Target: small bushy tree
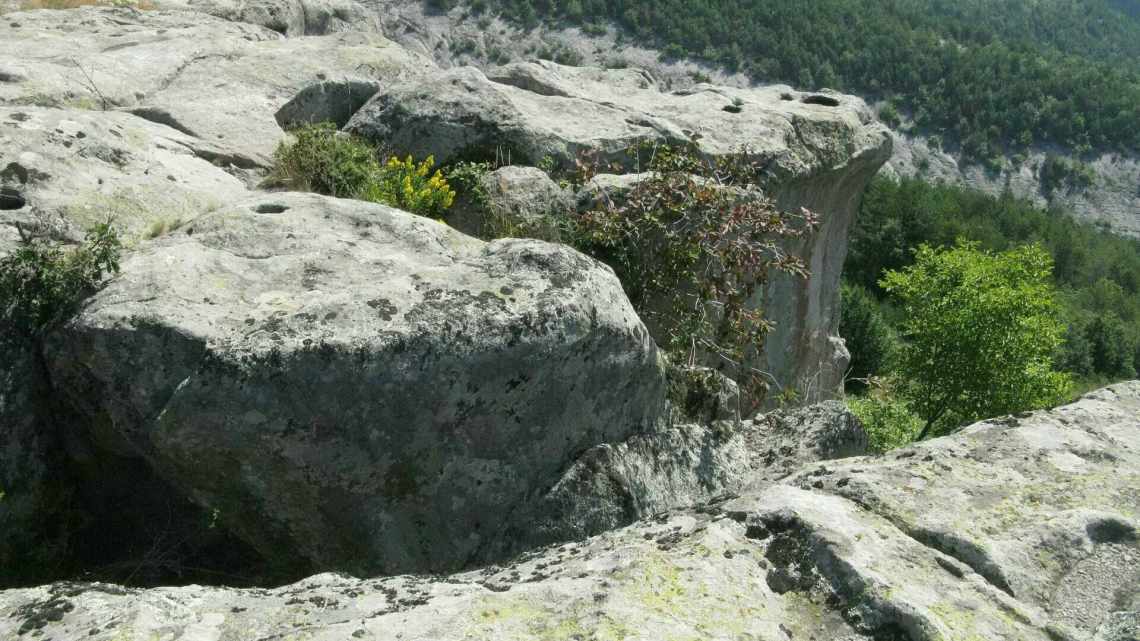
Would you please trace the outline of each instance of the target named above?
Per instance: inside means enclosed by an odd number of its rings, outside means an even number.
[[[918,438],[945,432],[964,423],[1002,414],[1043,407],[1064,399],[1070,386],[1069,375],[1054,371],[1052,359],[1064,336],[1065,326],[1061,321],[1051,278],[1052,260],[1039,245],[1027,245],[996,254],[983,252],[973,243],[960,241],[953,247],[941,250],[924,244],[917,249],[915,264],[901,271],[887,272],[880,285],[900,302],[904,312],[902,331],[904,342],[896,369],[904,384],[902,391],[924,423]]]
[[[921,432],[923,425],[922,419],[913,412],[905,399],[892,395],[887,389],[878,389],[865,396],[848,398],[847,404],[852,413],[859,419],[868,435],[870,449],[875,452],[884,452],[912,443]]]

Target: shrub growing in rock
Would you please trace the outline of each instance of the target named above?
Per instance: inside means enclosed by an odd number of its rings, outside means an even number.
[[[111,224],[107,222],[93,227],[87,234],[84,244],[74,249],[65,249],[45,241],[25,237],[16,250],[0,259],[0,328],[3,332],[14,331],[27,338],[37,339],[75,312],[82,300],[94,292],[107,276],[118,272],[121,252],[121,243]]]
[[[759,350],[772,324],[749,304],[758,287],[762,287],[773,270],[806,275],[806,264],[782,248],[781,239],[802,235],[816,224],[813,214],[805,210],[795,215],[780,211],[758,189],[759,168],[743,153],[711,161],[701,157],[694,145],[641,148],[633,152],[649,154],[643,164],[649,171],[620,202],[606,201],[593,210],[572,219],[564,235],[574,246],[612,266],[641,317],[662,330],[666,350],[673,352],[676,361],[693,364],[698,360],[709,360],[718,367],[737,367]],[[758,393],[767,386],[760,371],[738,372],[741,384]],[[580,181],[588,180],[596,164],[579,161]]]
[[[393,156],[382,162],[376,149],[361,139],[338,131],[333,123],[320,123],[302,127],[294,131],[295,142],[281,144],[275,152],[275,164],[272,181],[287,188],[380,203],[428,217],[437,217],[452,205],[455,195],[440,170],[433,171],[434,160],[431,156],[418,163],[410,156],[403,159]]]

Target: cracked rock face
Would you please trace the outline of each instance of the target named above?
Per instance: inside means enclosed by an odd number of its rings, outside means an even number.
[[[48,339],[47,358],[55,386],[94,426],[103,449],[146,459],[153,468],[265,555],[303,571],[307,567],[334,567],[372,573],[455,569],[480,551],[527,501],[530,490],[552,483],[576,453],[599,442],[621,440],[657,422],[664,399],[664,379],[657,350],[610,269],[567,248],[535,241],[480,242],[427,219],[377,205],[299,194],[281,194],[236,204],[200,219],[125,258],[121,275],[92,299],[79,317]]]
[[[1137,513],[1140,381],[1101,390],[1070,406],[1003,422],[991,422],[883,457],[855,459],[808,468],[792,479],[694,510],[674,512],[583,541],[536,550],[507,563],[445,577],[407,576],[371,580],[324,573],[282,588],[246,590],[200,587],[130,590],[103,584],[62,584],[0,593],[0,634],[13,638],[35,633],[58,640],[230,639],[239,640],[303,637],[317,641],[347,639],[611,639],[718,638],[955,641],[984,639],[1122,641],[1135,638],[1140,575]],[[918,532],[913,519],[923,519],[927,530],[956,517],[973,522],[957,529],[957,547]],[[1084,491],[1112,475],[1111,491],[1097,495]]]

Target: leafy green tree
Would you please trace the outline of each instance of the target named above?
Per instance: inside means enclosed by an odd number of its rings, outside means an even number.
[[[1052,261],[1048,253],[1039,245],[1026,245],[996,254],[981,251],[976,243],[961,241],[946,250],[923,245],[917,249],[914,264],[902,271],[887,271],[880,285],[900,302],[904,315],[902,330],[904,341],[896,371],[905,384],[901,391],[924,422],[919,438],[947,432],[964,423],[1002,414],[1043,407],[1064,399],[1071,385],[1068,375],[1053,370],[1052,358],[1064,338],[1065,325],[1058,319],[1060,311],[1051,280]]]

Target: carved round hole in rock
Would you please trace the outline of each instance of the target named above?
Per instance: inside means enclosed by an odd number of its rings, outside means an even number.
[[[738,114],[742,112],[742,108],[740,105],[730,104],[732,105],[727,105],[722,108],[722,110],[729,113]]]
[[[290,208],[285,205],[277,203],[263,203],[258,205],[254,209],[255,212],[261,214],[279,214],[284,212]]]
[[[808,104],[821,105],[831,107],[837,107],[840,103],[838,99],[828,96],[816,94],[814,95],[810,95],[801,99],[803,103]]]
[[[26,201],[22,194],[17,189],[9,187],[4,187],[0,189],[0,210],[17,210],[22,208],[26,205]]]

